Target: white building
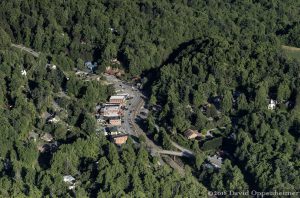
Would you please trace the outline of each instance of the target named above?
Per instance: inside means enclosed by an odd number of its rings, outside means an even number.
[[[269,111],[270,110],[274,110],[276,107],[277,101],[272,99],[270,99],[268,106]]]
[[[63,178],[64,182],[69,184],[68,190],[69,189],[70,190],[75,189],[75,178],[70,175],[67,175],[63,176]]]
[[[21,75],[26,76],[27,76],[27,74],[26,70],[22,70],[21,73]]]
[[[75,180],[75,178],[70,175],[67,175],[63,176],[63,178],[64,182],[72,184]]]

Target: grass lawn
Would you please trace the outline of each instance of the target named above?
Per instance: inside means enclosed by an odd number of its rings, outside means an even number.
[[[296,59],[300,64],[300,48],[293,47],[289,46],[282,45],[282,48],[283,50],[289,58],[294,59]]]

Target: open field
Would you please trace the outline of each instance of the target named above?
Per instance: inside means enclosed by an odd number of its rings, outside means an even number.
[[[288,46],[282,45],[282,48],[283,50],[289,58],[295,59],[300,62],[300,48]]]

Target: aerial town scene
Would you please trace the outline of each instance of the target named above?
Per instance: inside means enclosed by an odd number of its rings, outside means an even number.
[[[0,198],[54,198],[63,197],[86,198],[151,198],[258,197],[300,197],[300,1],[290,0],[257,1],[221,0],[130,0],[2,0],[0,6]]]

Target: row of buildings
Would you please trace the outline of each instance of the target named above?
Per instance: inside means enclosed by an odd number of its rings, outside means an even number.
[[[105,135],[110,137],[110,138],[115,144],[120,145],[124,144],[127,140],[128,139],[128,135],[121,126],[126,103],[127,98],[128,99],[129,95],[127,94],[118,94],[110,97],[108,102],[104,104],[99,108],[95,111],[97,111],[96,116],[98,122],[105,126],[103,129]]]
[[[105,122],[106,120],[106,123],[112,126],[121,126],[122,122],[123,112],[125,108],[125,104],[127,97],[128,99],[128,94],[119,94],[110,97],[109,102],[104,104],[101,109],[100,114]]]

